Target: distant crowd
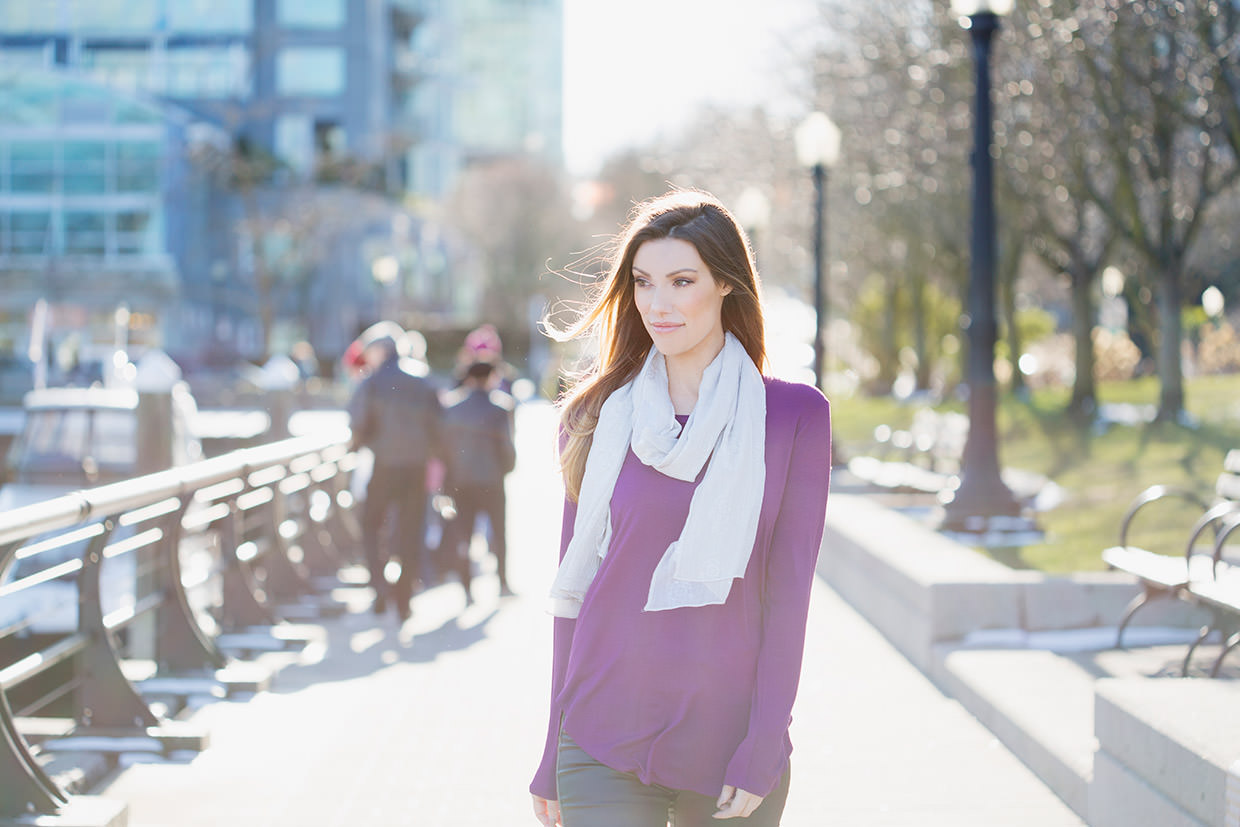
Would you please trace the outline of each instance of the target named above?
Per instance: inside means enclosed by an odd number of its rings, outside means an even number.
[[[342,361],[349,376],[357,382],[348,407],[354,448],[367,449],[372,465],[358,475],[357,493],[363,498],[361,514],[363,548],[373,594],[373,613],[383,616],[391,609],[402,622],[410,617],[412,596],[421,588],[436,585],[454,574],[463,586],[466,603],[473,603],[473,560],[469,551],[476,532],[481,527],[495,561],[500,596],[512,595],[507,578],[505,477],[516,465],[513,435],[515,401],[510,392],[514,370],[503,358],[502,343],[495,327],[486,324],[470,332],[460,348],[451,389],[439,389],[429,380],[424,337],[387,320],[370,327],[348,347]],[[399,563],[399,576],[388,577],[388,563]]]

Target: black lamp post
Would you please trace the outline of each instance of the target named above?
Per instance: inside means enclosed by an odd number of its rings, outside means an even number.
[[[976,72],[976,97],[972,162],[974,174],[970,275],[967,383],[969,391],[969,432],[963,454],[960,485],[945,507],[942,528],[953,530],[977,530],[986,528],[986,517],[1019,515],[1020,505],[1000,476],[998,456],[996,417],[997,389],[993,363],[996,338],[995,283],[996,241],[991,148],[992,122],[989,61],[991,37],[999,27],[999,18],[1010,11],[1014,0],[953,0],[952,7],[972,35]]]
[[[815,192],[813,241],[815,334],[813,344],[813,367],[815,386],[824,390],[825,362],[825,330],[828,311],[828,301],[825,266],[826,211],[825,204],[828,169],[838,161],[841,139],[840,130],[825,113],[815,111],[798,126],[794,136],[798,162],[812,171]]]

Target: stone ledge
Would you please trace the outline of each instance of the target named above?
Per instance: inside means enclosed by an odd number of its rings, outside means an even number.
[[[1240,684],[1230,680],[1155,678],[1104,678],[1096,682],[1095,730],[1102,753],[1196,819],[1206,824],[1223,824],[1226,816],[1229,770],[1240,757]],[[1099,796],[1112,797],[1107,791],[1100,789]]]
[[[1227,786],[1225,824],[1229,827],[1240,827],[1240,759],[1232,765],[1229,771]]]
[[[907,517],[859,496],[832,494],[818,571],[821,575],[923,671],[930,671],[934,643],[960,638],[976,628],[1017,628],[1020,624],[1020,588],[1039,579],[1035,573],[1016,572],[933,531]]]
[[[1090,827],[1132,827],[1136,825],[1157,825],[1161,827],[1212,827],[1194,818],[1129,771],[1102,750],[1095,755],[1094,780],[1089,789],[1089,810],[1094,814],[1089,822]]]
[[[818,572],[925,673],[933,669],[932,649],[937,644],[959,640],[978,630],[1011,629],[1029,632],[1117,625],[1128,602],[1141,590],[1134,577],[1119,572],[1098,572],[1067,576],[1048,576],[1038,572],[1014,570],[937,532],[915,520],[861,495],[832,493]],[[1199,609],[1175,600],[1160,600],[1143,607],[1134,620],[1135,625],[1198,627],[1206,617]]]
[[[931,677],[993,733],[1083,820],[1088,818],[1088,792],[1096,743],[1092,733],[1093,678],[1072,662],[1051,652],[1034,650],[968,650],[943,646],[936,649],[936,665]]]
[[[1202,699],[1216,692],[1231,695],[1233,713],[1240,687],[1234,680],[1170,679],[1167,664],[1179,662],[1181,649],[1172,639],[1199,624],[1205,616],[1193,606],[1176,600],[1158,600],[1141,609],[1126,639],[1173,645],[1129,651],[1110,650],[1124,607],[1141,590],[1134,577],[1113,571],[1059,577],[1011,569],[867,497],[833,492],[818,569],[820,575],[908,658],[989,728],[1077,813],[1094,825],[1153,823],[1191,827],[1222,824],[1227,806],[1240,813],[1240,719],[1233,715],[1237,732],[1201,730],[1202,741],[1187,749],[1183,742],[1197,725],[1182,721],[1184,704],[1161,696],[1176,689],[1137,690],[1130,699],[1124,686],[1195,686]],[[1140,661],[1115,671],[1105,665],[1115,658]],[[1158,782],[1159,773],[1183,783]],[[1209,784],[1198,783],[1209,765]],[[1131,741],[1145,745],[1138,750],[1124,747]],[[1089,657],[1063,655],[1067,652],[1087,652]],[[1240,827],[1239,816],[1225,824]],[[1095,686],[1107,687],[1095,697]]]

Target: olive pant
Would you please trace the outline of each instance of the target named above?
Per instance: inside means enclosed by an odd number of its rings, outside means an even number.
[[[557,791],[564,827],[703,827],[719,827],[731,823],[769,827],[778,827],[787,798],[790,776],[787,770],[775,788],[748,818],[720,820],[711,817],[716,811],[715,798],[698,793],[642,783],[635,774],[613,770],[592,758],[565,734],[561,733],[557,755]]]

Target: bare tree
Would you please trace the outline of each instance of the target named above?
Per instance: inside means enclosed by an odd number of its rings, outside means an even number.
[[[549,265],[573,248],[576,235],[567,191],[561,174],[534,158],[506,157],[475,163],[463,173],[447,208],[446,219],[481,256],[483,288],[479,307],[484,320],[506,329],[525,329],[528,321],[530,300],[555,289],[547,278]]]
[[[1024,4],[1010,22],[1009,44],[1005,44],[998,70],[1002,102],[995,141],[1000,145],[1001,193],[1010,233],[1028,241],[1028,249],[1068,280],[1072,305],[1072,328],[1075,345],[1075,377],[1068,411],[1075,416],[1089,418],[1097,408],[1092,335],[1095,318],[1093,293],[1097,278],[1111,256],[1115,233],[1096,202],[1094,194],[1111,183],[1097,177],[1091,189],[1088,169],[1098,167],[1107,145],[1098,138],[1103,125],[1092,101],[1096,95],[1092,76],[1082,65],[1081,50],[1073,46],[1079,24],[1074,12],[1079,0],[1056,0],[1048,4]],[[1019,242],[1009,240],[1009,250]]]
[[[926,387],[935,356],[930,338],[921,323],[928,286],[946,287],[961,295],[965,289],[964,258],[968,229],[968,134],[972,88],[963,34],[943,3],[913,4],[891,0],[862,4],[820,0],[820,17],[825,32],[815,58],[814,105],[829,112],[844,131],[845,154],[833,177],[845,192],[832,213],[840,227],[840,253],[860,281],[870,274],[888,274],[892,297],[902,289],[910,292],[918,387]],[[896,353],[899,327],[893,324],[881,352]]]
[[[1220,62],[1200,33],[1214,25],[1234,24],[1236,15],[1218,16],[1219,4],[1210,0],[1099,0],[1081,5],[1073,41],[1095,90],[1091,103],[1097,112],[1105,147],[1097,164],[1083,167],[1091,197],[1148,268],[1158,316],[1157,367],[1161,385],[1157,417],[1163,421],[1178,419],[1184,408],[1183,369],[1181,359],[1183,286],[1191,253],[1200,238],[1207,209],[1235,183],[1238,172],[1221,111],[1234,111],[1235,105],[1218,99],[1227,86]]]

